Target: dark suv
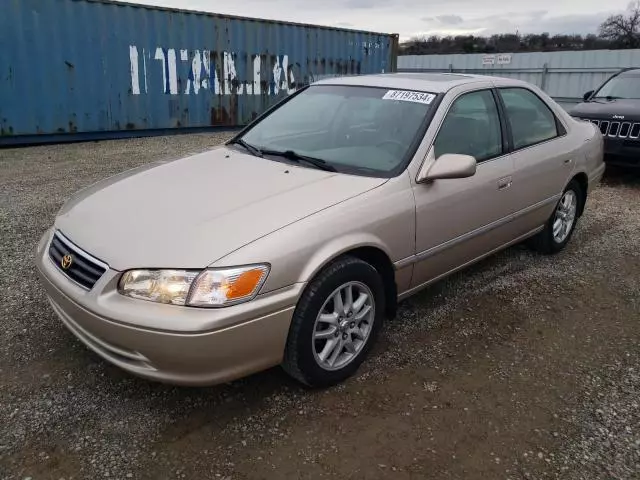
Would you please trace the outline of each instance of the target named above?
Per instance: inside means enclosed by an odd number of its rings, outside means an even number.
[[[584,101],[573,108],[570,112],[572,116],[592,122],[598,126],[605,138],[605,161],[609,164],[630,167],[640,167],[640,68],[625,69],[611,77],[596,90],[587,92],[584,96]]]

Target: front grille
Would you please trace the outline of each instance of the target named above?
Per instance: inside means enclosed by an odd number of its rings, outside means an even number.
[[[95,284],[108,268],[108,265],[85,252],[74,244],[58,231],[56,231],[49,246],[49,254],[50,258],[60,271],[73,281],[88,290],[91,290]]]
[[[603,120],[585,119],[583,120],[588,121],[598,126],[602,134],[605,136],[616,138],[622,138],[635,140],[640,137],[640,123],[624,122]]]
[[[629,122],[625,122],[621,124],[620,131],[619,133],[620,137],[624,138],[628,137],[631,128],[631,124]]]

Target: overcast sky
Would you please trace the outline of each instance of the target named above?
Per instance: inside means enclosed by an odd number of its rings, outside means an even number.
[[[469,33],[480,34],[505,33],[519,31],[523,33],[596,33],[598,26],[609,14],[623,12],[630,0],[510,0],[409,0],[240,0],[223,2],[211,0],[129,0],[134,2],[229,14],[353,28],[400,34],[402,39],[430,33],[447,34]]]

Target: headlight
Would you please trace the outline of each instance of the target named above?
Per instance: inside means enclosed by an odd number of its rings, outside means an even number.
[[[187,304],[194,306],[206,307],[211,306],[221,306],[239,303],[250,300],[255,297],[266,279],[269,272],[269,267],[265,265],[255,265],[251,266],[225,269],[207,269],[200,273],[193,283]]]
[[[119,283],[119,293],[134,298],[168,304],[204,307],[218,307],[231,305],[244,302],[254,298],[264,283],[269,272],[269,265],[252,265],[241,267],[214,269],[207,269],[203,271],[181,270],[131,270],[124,273]]]

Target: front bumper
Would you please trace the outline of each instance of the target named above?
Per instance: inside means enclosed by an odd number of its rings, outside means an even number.
[[[124,297],[117,292],[118,272],[109,269],[89,292],[72,282],[53,264],[48,255],[48,245],[53,231],[48,231],[42,238],[37,248],[36,263],[41,280],[53,309],[68,329],[88,347],[107,361],[133,374],[153,380],[180,385],[211,385],[230,381],[271,367],[281,363],[295,304],[303,288],[302,283],[259,296],[251,302],[219,309],[209,309],[163,305]]]
[[[628,167],[633,167],[640,168],[640,141],[619,138],[605,137],[604,146],[604,160],[607,164]]]

